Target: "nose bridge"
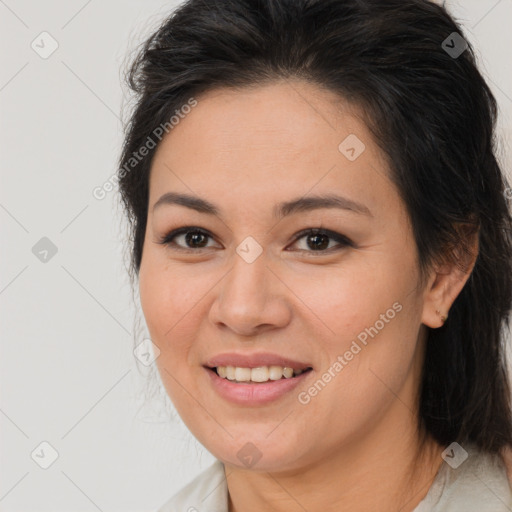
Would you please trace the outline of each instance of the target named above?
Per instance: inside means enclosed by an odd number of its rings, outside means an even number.
[[[254,247],[248,246],[242,242],[237,249],[237,253],[233,258],[233,264],[232,268],[223,284],[223,299],[236,301],[239,309],[257,307],[262,308],[268,297],[271,287],[269,282],[271,273],[267,267],[268,262],[263,250],[259,255],[255,253]]]
[[[289,321],[289,306],[283,293],[284,287],[279,285],[273,272],[268,268],[269,262],[262,247],[254,240],[246,239],[238,246],[234,255],[231,269],[220,284],[220,290],[212,309],[213,321],[222,323],[239,333],[251,334],[258,326],[264,325],[283,326]]]

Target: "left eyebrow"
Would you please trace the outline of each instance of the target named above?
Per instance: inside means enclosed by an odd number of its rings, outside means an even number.
[[[369,209],[364,205],[348,198],[333,194],[322,195],[303,197],[286,202],[280,203],[274,208],[274,215],[279,218],[284,217],[299,212],[311,211],[316,209],[327,208],[336,208],[351,211],[362,215],[373,216]]]
[[[325,208],[336,208],[350,211],[362,215],[373,216],[371,212],[365,205],[338,195],[331,194],[327,195],[322,195],[303,197],[277,204],[274,208],[274,217],[281,218],[300,212],[304,212]],[[153,207],[153,211],[158,207],[165,204],[170,205],[177,204],[192,209],[201,213],[205,213],[211,215],[220,215],[220,209],[209,201],[196,196],[172,192],[168,192],[161,196],[156,202]]]

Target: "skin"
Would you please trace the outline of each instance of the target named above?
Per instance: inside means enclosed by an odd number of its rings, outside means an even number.
[[[417,395],[427,326],[438,329],[442,324],[438,310],[446,315],[469,275],[472,263],[465,274],[448,263],[433,270],[425,283],[420,282],[416,249],[407,212],[389,176],[386,160],[371,136],[358,109],[331,92],[302,81],[279,81],[249,89],[210,91],[198,98],[198,105],[162,140],[152,164],[147,226],[139,277],[141,303],[150,334],[161,353],[156,362],[169,396],[192,434],[216,457],[224,462],[229,492],[229,511],[323,511],[412,510],[427,492],[441,464],[442,448],[429,439],[418,460]],[[208,358],[223,352],[273,352],[311,363],[313,369],[299,388],[270,404],[252,408],[227,402],[214,391],[203,365]],[[352,341],[398,301],[402,309],[306,406],[298,402],[298,393],[309,388],[351,345]],[[278,219],[272,215],[275,204],[305,196],[335,193],[367,206],[371,215],[329,207]],[[162,194],[170,191],[196,195],[218,206],[220,215],[209,215],[178,205],[153,206]],[[212,234],[205,249],[187,245],[183,234],[174,239],[176,245],[195,252],[188,253],[158,243],[171,229],[196,225]],[[326,228],[348,237],[355,246],[341,246],[331,238],[326,239],[333,250],[315,251],[307,236],[297,240],[296,233],[307,228]],[[250,235],[264,250],[254,262],[248,263],[235,252],[238,245]],[[351,133],[365,143],[365,151],[352,162],[337,147]],[[236,453],[250,441],[263,456],[251,469],[239,460]],[[421,461],[411,483],[410,464]]]

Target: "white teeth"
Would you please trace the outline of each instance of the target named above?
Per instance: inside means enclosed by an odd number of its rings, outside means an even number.
[[[268,367],[258,367],[256,368],[252,368],[250,371],[250,380],[254,382],[265,382],[269,380],[269,371]]]
[[[283,367],[277,366],[270,366],[269,369],[269,376],[270,380],[278,380],[282,378],[283,374]]]
[[[227,366],[218,366],[216,369],[219,376],[232,381],[243,382],[266,382],[270,380],[279,380],[282,378],[291,378],[295,375],[297,376],[301,374],[305,371],[304,369],[294,370],[292,368],[274,365],[270,366],[263,366],[254,368],[250,368]]]
[[[235,380],[239,382],[243,382],[250,381],[251,379],[251,369],[247,368],[243,368],[237,367],[235,369]]]
[[[293,375],[293,369],[288,367],[284,367],[286,368],[283,368],[283,374],[285,378],[291,378]]]
[[[226,366],[228,367],[225,367],[226,374],[226,378],[230,380],[235,380],[235,367],[231,366]]]

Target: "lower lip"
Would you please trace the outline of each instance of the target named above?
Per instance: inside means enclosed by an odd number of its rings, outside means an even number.
[[[289,378],[283,378],[279,380],[262,383],[237,383],[224,378],[219,377],[215,371],[205,367],[214,388],[219,394],[223,398],[239,405],[247,405],[252,406],[266,404],[278,399],[293,390],[308,377],[312,370],[308,370],[295,377]]]

